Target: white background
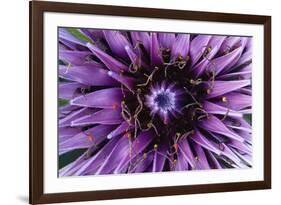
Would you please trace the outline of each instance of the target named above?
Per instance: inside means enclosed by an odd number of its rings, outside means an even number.
[[[0,183],[1,195],[0,200],[0,204],[15,205],[27,204],[28,192],[28,54],[28,1],[24,0],[7,0],[2,2],[1,9],[1,23],[0,42],[1,50],[0,65],[1,112],[0,124],[1,132],[1,144],[0,148],[1,164],[0,174],[1,178]],[[192,10],[200,10],[226,12],[261,14],[273,15],[273,56],[272,60],[273,80],[273,124],[273,135],[273,189],[265,191],[254,191],[227,193],[203,194],[184,196],[161,197],[151,198],[117,200],[94,202],[98,205],[109,204],[119,205],[144,204],[202,204],[215,205],[226,204],[228,205],[249,203],[254,204],[275,204],[280,203],[281,183],[281,176],[280,178],[281,166],[280,160],[281,152],[281,141],[279,125],[281,112],[281,109],[277,107],[281,99],[279,85],[281,74],[279,58],[280,60],[281,32],[280,22],[281,18],[280,7],[277,0],[192,0],[96,0],[87,0],[91,3],[122,5],[132,6],[155,7]],[[93,204],[93,202],[84,203],[72,203],[75,204]]]

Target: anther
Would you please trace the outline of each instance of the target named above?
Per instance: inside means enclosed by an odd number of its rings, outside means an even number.
[[[90,142],[94,142],[92,141],[94,140],[92,135],[90,133],[89,135],[88,133],[87,138]]]
[[[178,152],[178,144],[177,143],[173,145],[173,146],[175,150],[175,152]]]
[[[114,103],[112,106],[112,109],[116,110],[118,108],[118,104]]]
[[[154,144],[154,150],[157,150],[158,146],[157,144]]]
[[[206,90],[207,94],[211,94],[212,90],[210,89],[208,89]]]
[[[222,102],[227,102],[228,101],[227,97],[224,96],[221,98]]]
[[[147,152],[143,153],[143,158],[145,159],[147,157],[147,153],[145,153]]]

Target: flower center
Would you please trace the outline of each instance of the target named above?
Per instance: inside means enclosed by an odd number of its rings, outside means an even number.
[[[162,92],[156,95],[155,99],[154,97],[154,102],[159,109],[163,111],[167,111],[173,109],[174,107],[174,101],[175,101],[173,93],[165,91],[163,92]]]
[[[166,86],[163,82],[161,86],[155,86],[150,88],[150,94],[146,95],[146,103],[145,103],[150,110],[151,115],[153,116],[157,113],[161,118],[165,124],[168,123],[170,114],[175,114],[176,111],[177,113],[177,108],[176,104],[178,93],[177,89],[172,85]]]

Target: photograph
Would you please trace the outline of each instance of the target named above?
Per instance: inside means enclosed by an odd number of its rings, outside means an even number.
[[[30,54],[29,87],[30,91],[29,190],[29,201],[33,204],[60,203],[146,197],[154,197],[193,194],[271,189],[271,16],[257,14],[172,9],[77,3],[34,1],[30,3]]]
[[[252,51],[253,45],[252,36],[220,35],[213,33],[178,33],[150,31],[116,30],[107,29],[67,27],[58,27],[57,43],[58,49],[58,153],[58,177],[117,174],[127,174],[178,171],[207,171],[212,172],[213,169],[252,169],[252,152]]]

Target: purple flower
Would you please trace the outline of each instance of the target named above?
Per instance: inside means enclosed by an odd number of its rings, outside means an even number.
[[[248,168],[252,166],[252,141],[250,116],[252,103],[251,76],[252,41],[251,37],[238,37],[228,36],[141,32],[59,28],[59,98],[67,100],[68,104],[59,108],[59,155],[62,156],[75,150],[81,150],[82,154],[72,162],[59,170],[59,176],[96,175],[101,174],[173,171],[236,168]]]

